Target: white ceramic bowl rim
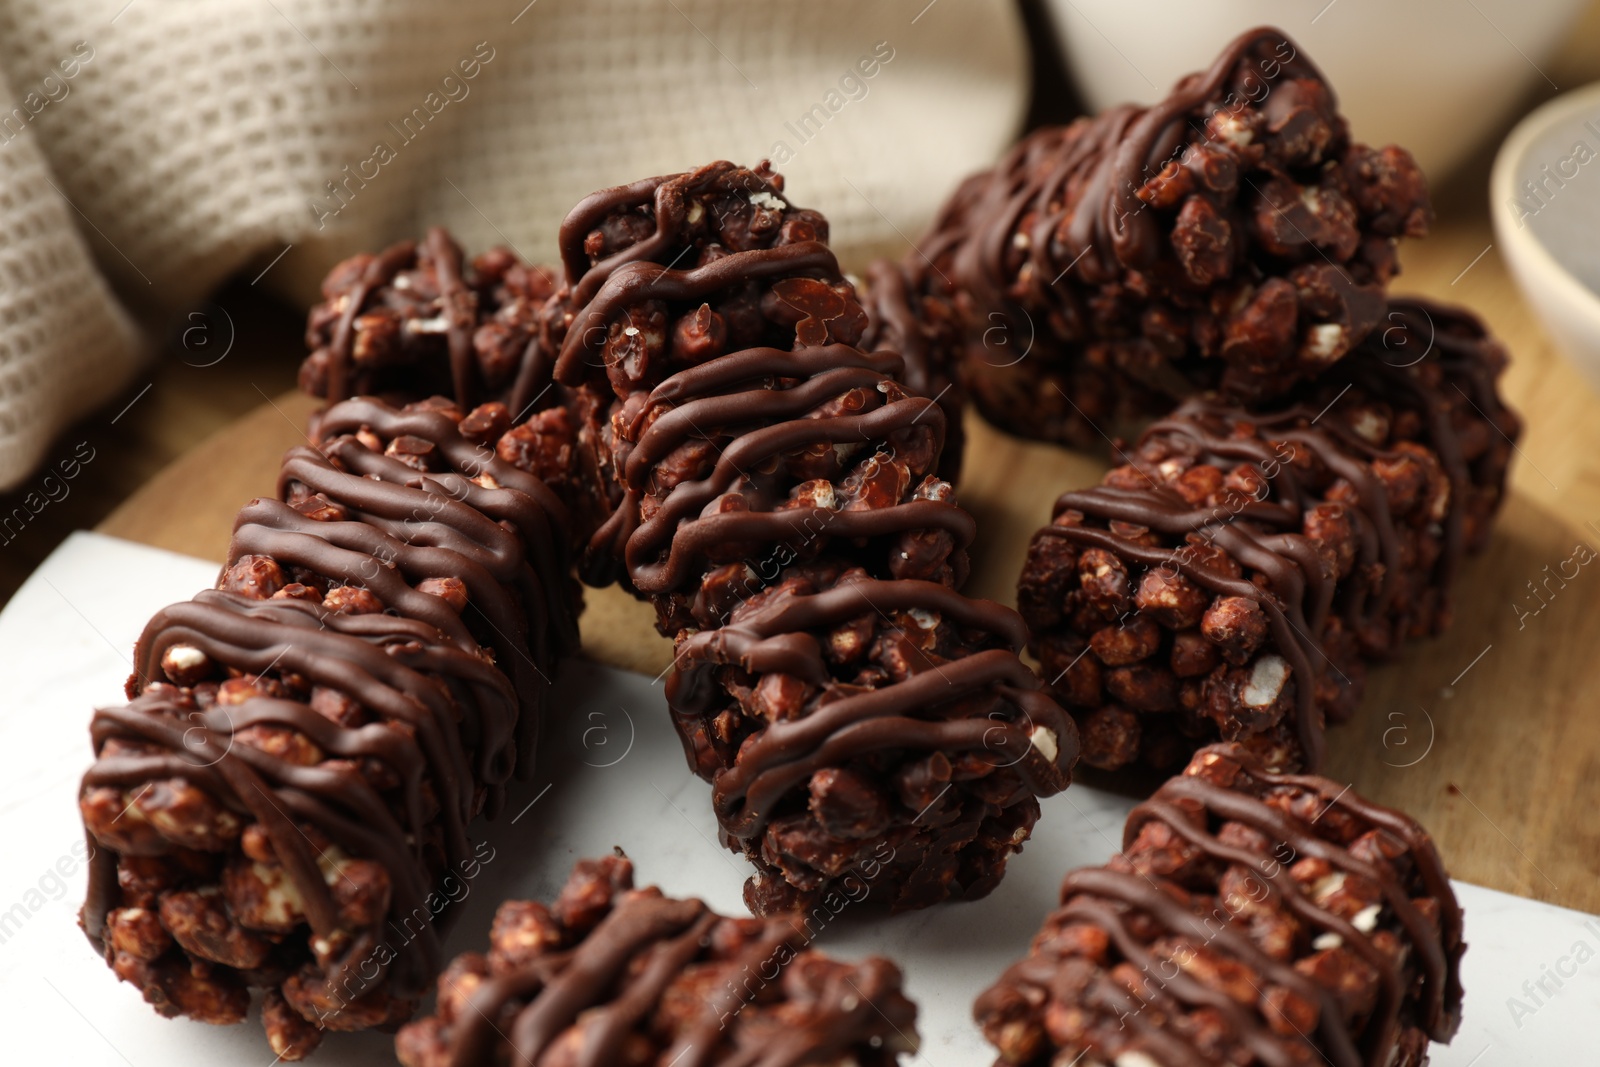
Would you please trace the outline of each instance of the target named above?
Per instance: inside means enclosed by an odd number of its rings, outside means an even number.
[[[1520,252],[1527,257],[1526,264],[1541,274],[1540,283],[1553,285],[1565,301],[1580,305],[1587,317],[1600,321],[1600,295],[1578,278],[1546,248],[1545,244],[1531,227],[1519,227],[1509,205],[1516,192],[1514,183],[1518,165],[1534,141],[1552,127],[1578,112],[1594,107],[1600,100],[1600,81],[1555,98],[1535,110],[1518,123],[1497,153],[1490,179],[1491,210],[1503,224],[1498,228],[1507,241],[1518,244]]]

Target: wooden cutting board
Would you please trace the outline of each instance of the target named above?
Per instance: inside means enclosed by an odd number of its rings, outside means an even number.
[[[1407,647],[1394,663],[1373,671],[1367,698],[1354,720],[1330,734],[1330,774],[1374,799],[1408,810],[1433,831],[1456,877],[1588,911],[1600,911],[1600,654],[1600,430],[1595,393],[1553,349],[1513,288],[1479,208],[1438,227],[1434,236],[1405,250],[1406,272],[1397,288],[1473,306],[1515,356],[1504,388],[1529,422],[1512,472],[1513,489],[1489,551],[1468,564],[1458,586],[1455,625],[1444,637]],[[234,511],[251,496],[273,493],[279,455],[301,439],[310,401],[290,393],[264,405],[169,466],[101,524],[104,533],[215,560],[224,555]],[[1097,482],[1105,466],[1095,459],[1013,439],[972,418],[961,501],[980,522],[970,592],[1010,603],[1026,545],[1060,491]],[[649,609],[614,590],[589,591],[582,626],[586,654],[605,662],[657,676],[670,662],[670,644],[654,632]]]

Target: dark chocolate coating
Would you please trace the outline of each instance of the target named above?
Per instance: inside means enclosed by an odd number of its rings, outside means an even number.
[[[622,561],[627,584],[656,605],[661,631],[677,636],[679,654],[667,693],[691,763],[712,782],[724,840],[758,865],[746,901],[760,914],[804,903],[882,845],[896,850],[875,892],[897,908],[987,892],[1038,814],[1034,798],[1065,788],[1077,750],[1072,725],[1016,656],[1023,633],[1014,612],[959,595],[974,524],[935,475],[947,425],[941,405],[902,388],[903,358],[856,348],[868,319],[821,238],[819,220],[783,201],[776,176],[719,165],[598,193],[576,209],[561,231],[572,317],[553,372],[571,390],[607,383],[614,398],[594,468],[609,471],[622,492],[588,544],[588,559]],[[952,762],[969,761],[961,785],[912,804],[918,787],[892,799],[895,778],[934,754],[947,782]],[[872,811],[858,827],[803,814],[808,782],[812,793],[838,788]],[[726,322],[727,339],[702,358],[681,351],[679,338],[710,313]],[[862,621],[867,634],[848,658],[822,654],[830,631]],[[749,694],[786,688],[778,723],[762,721]]]
[[[975,1016],[1008,1067],[1042,1066],[1081,1053],[1105,1060],[1136,1052],[1173,1067],[1328,1065],[1335,1067],[1415,1067],[1424,1062],[1429,1039],[1448,1043],[1460,1024],[1462,914],[1429,834],[1404,814],[1367,802],[1336,781],[1268,772],[1239,745],[1215,745],[1198,752],[1186,772],[1170,780],[1128,817],[1122,852],[1105,867],[1073,870],[1063,882],[1060,908],[1049,917],[1028,958],[1012,967],[976,1001]]]
[[[403,402],[446,393],[465,409],[494,399],[509,404],[513,412],[523,412],[548,381],[548,365],[540,363],[539,315],[556,288],[548,270],[521,264],[508,249],[497,249],[468,264],[460,247],[443,228],[432,227],[422,242],[402,241],[376,255],[357,255],[335,266],[323,283],[323,300],[308,315],[307,344],[310,354],[301,366],[301,388],[332,403],[360,395],[394,396]]]
[[[289,552],[289,561],[323,575],[369,585],[387,604],[442,627],[465,628],[478,643],[496,649],[498,666],[511,677],[528,712],[519,723],[519,761],[528,769],[554,662],[578,647],[574,588],[570,575],[567,508],[540,480],[499,459],[490,449],[464,440],[450,415],[427,409],[396,410],[368,397],[336,405],[316,417],[321,449],[295,448],[286,455],[280,478],[280,493],[293,481],[332,497],[350,510],[348,524],[304,521],[279,501],[258,501],[241,511],[230,548],[230,564],[243,554]],[[352,435],[364,426],[387,440],[410,435],[437,445],[445,470],[422,473],[365,447]],[[469,586],[469,611],[464,617],[406,585],[424,577],[457,577]],[[370,574],[369,557],[384,563],[376,576]]]
[[[843,860],[891,871],[873,891],[903,908],[990,890],[1039,813],[1034,795],[1064,788],[1077,750],[1070,722],[1015,656],[1024,635],[1014,612],[958,596],[974,524],[935,475],[946,423],[938,403],[906,394],[899,355],[856,348],[868,319],[826,245],[826,220],[781,200],[781,177],[721,164],[594,194],[562,228],[563,287],[498,250],[470,264],[444,232],[336,267],[308,327],[307,389],[333,399],[357,389],[411,396],[438,387],[455,394],[394,409],[376,398],[343,401],[313,419],[314,445],[287,454],[276,500],[254,500],[239,514],[219,592],[161,616],[142,645],[130,705],[97,718],[99,756],[81,799],[86,825],[103,847],[84,924],[116,968],[164,1012],[229,1023],[242,1015],[251,987],[269,990],[263,1016],[276,1051],[296,1059],[316,1043],[316,1027],[355,1029],[398,1023],[437,964],[438,880],[473,861],[463,827],[480,809],[497,810],[507,777],[531,765],[551,669],[577,646],[571,548],[581,548],[586,580],[621,580],[655,603],[665,633],[716,632],[688,653],[704,714],[684,735],[698,771],[737,770],[718,801],[745,836],[727,839],[777,878],[753,902],[772,911],[828,893]],[[828,712],[752,744],[750,760],[690,735],[725,720],[748,689],[731,678],[779,645],[802,654],[841,623],[860,647],[808,663]],[[417,694],[377,671],[366,638],[410,666],[396,634],[414,634],[421,659],[449,676]],[[766,855],[760,840],[774,815],[850,855]],[[406,915],[433,912],[401,957],[367,974],[385,915]],[[790,556],[741,592],[727,563],[749,551]],[[890,826],[867,833],[844,810],[864,796],[884,805]],[[795,823],[806,779],[828,794],[815,828]],[[672,481],[706,447],[725,452],[726,464]],[[218,751],[212,735],[243,715],[243,739]],[[285,635],[325,616],[335,620],[298,645]],[[191,719],[206,740],[198,759],[184,749]],[[471,657],[481,678],[463,679],[449,649]],[[863,596],[894,614],[862,620]],[[817,579],[837,587],[815,597],[802,590]],[[654,329],[673,326],[670,357]],[[485,400],[466,418],[451,404]]]
[[[1127,567],[1129,599],[1152,571],[1179,576],[1209,598],[1237,598],[1258,604],[1268,626],[1268,637],[1233,667],[1250,666],[1273,654],[1287,661],[1294,700],[1289,720],[1257,721],[1214,705],[1228,664],[1217,666],[1180,708],[1131,707],[1132,711],[1162,711],[1145,725],[1178,710],[1190,744],[1218,736],[1238,740],[1258,736],[1284,750],[1274,764],[1319,767],[1325,723],[1344,719],[1359,697],[1363,670],[1357,658],[1387,658],[1409,637],[1436,634],[1449,623],[1451,586],[1465,552],[1484,546],[1519,423],[1499,398],[1496,383],[1506,356],[1468,313],[1415,300],[1394,300],[1388,329],[1371,338],[1283,408],[1256,413],[1210,398],[1193,399],[1150,427],[1102,486],[1063,494],[1055,506],[1056,521],[1036,534],[1018,595],[1048,676],[1073,670],[1057,661],[1078,658],[1093,632],[1074,620],[1083,595],[1068,571],[1090,547],[1108,552]],[[1262,488],[1188,489],[1189,468],[1209,468]],[[1058,688],[1084,714],[1118,698],[1095,685],[1075,691],[1076,677]],[[1096,765],[1114,767],[1134,758],[1130,746],[1118,745],[1113,761],[1089,751]],[[1127,627],[1137,612],[1112,620],[1095,611],[1086,625]],[[1099,730],[1112,730],[1114,716],[1099,715]],[[1073,546],[1059,560],[1050,540]],[[1164,645],[1141,656],[1160,663]],[[1243,571],[1216,565],[1219,552]],[[1336,537],[1323,531],[1348,523],[1348,532]]]
[[[365,398],[332,406],[314,420],[321,444],[290,449],[280,475],[281,500],[255,500],[240,512],[220,587],[158,613],[137,644],[127,707],[101,709],[91,729],[98,758],[84,778],[84,813],[96,847],[83,923],[93,943],[164,1012],[227,1022],[247,988],[266,987],[272,1007],[304,1017],[287,1038],[295,1059],[309,1051],[315,1027],[357,1029],[400,1022],[443,965],[438,944],[456,909],[440,905],[442,879],[469,877],[479,861],[465,827],[480,811],[496,814],[512,774],[529,774],[555,661],[576,649],[576,588],[570,576],[566,509],[541,482],[461,437],[458,412],[439,401],[400,410]],[[177,947],[129,939],[158,907]],[[193,932],[173,926],[197,900],[229,903]],[[141,808],[145,795],[167,796],[176,782],[184,807]],[[193,965],[199,986],[177,977]]]
[[[887,1067],[915,1047],[915,1007],[901,994],[899,971],[881,957],[846,966],[805,948],[805,933],[794,916],[755,921],[720,917],[699,900],[667,898],[658,889],[633,890],[631,863],[619,857],[580,863],[554,907],[511,901],[497,915],[488,958],[473,952],[458,958],[440,981],[440,1013],[406,1027],[397,1037],[397,1052],[404,1067],[479,1067],[497,1063],[523,1067],[556,1062],[583,1067],[639,1062],[670,1063],[685,1067],[796,1067],[851,1062],[867,1067]]]
[[[825,402],[853,389],[887,390],[895,365],[886,354],[869,354],[843,344],[786,352],[773,349],[747,349],[674,375],[650,392],[646,411],[659,412],[627,455],[621,473],[631,501],[644,498],[656,464],[696,436],[756,424],[720,451],[714,471],[705,479],[673,488],[652,517],[634,522],[621,551],[634,587],[645,593],[666,593],[703,573],[708,551],[732,543],[780,544],[806,536],[807,522],[827,528],[829,538],[867,540],[912,531],[941,530],[950,535],[957,551],[964,550],[976,532],[971,516],[949,501],[934,499],[901,500],[886,507],[845,511],[819,508],[768,511],[785,500],[788,487],[781,478],[766,492],[747,471],[760,470],[804,448],[824,444],[849,446],[883,440],[921,424],[937,433],[941,430],[940,413],[928,400],[902,395],[867,413],[818,419],[812,414]],[[737,483],[750,509],[705,516],[705,508]],[[804,383],[785,389],[773,389],[766,383],[787,377]]]
[[[1331,86],[1291,40],[1265,27],[1240,35],[1207,70],[1182,79],[1165,99],[1149,107],[1121,106],[1067,126],[1035,130],[992,170],[963,183],[906,266],[924,298],[953,307],[966,325],[961,374],[979,409],[999,427],[1022,435],[1099,448],[1130,420],[1167,410],[1176,399],[1211,388],[1248,403],[1276,398],[1336,362],[1380,323],[1384,284],[1398,271],[1395,239],[1424,233],[1432,214],[1421,174],[1403,149],[1373,150],[1351,141]]]
[[[905,363],[900,379],[912,395],[933,399],[945,414],[946,435],[938,472],[945,481],[958,482],[966,439],[961,421],[966,407],[966,392],[956,377],[962,327],[948,301],[923,298],[917,286],[917,268],[888,260],[877,260],[868,267],[861,295],[869,325],[860,345],[865,350],[884,350],[899,353]]]
[[[513,732],[519,717],[516,697],[506,679],[469,644],[462,647],[426,623],[385,615],[342,615],[293,600],[256,601],[213,589],[155,615],[136,648],[136,668],[145,679],[158,677],[160,656],[175,643],[198,647],[215,661],[254,673],[271,666],[344,693],[403,730],[377,725],[352,730],[341,727],[299,701],[257,698],[237,707],[194,708],[159,694],[134,697],[131,705],[97,711],[90,731],[98,753],[111,738],[146,742],[165,753],[101,757],[85,776],[84,785],[133,789],[158,778],[187,777],[244,819],[260,823],[304,902],[313,934],[332,938],[342,925],[311,844],[294,824],[300,820],[317,826],[350,855],[379,860],[391,876],[394,915],[423,911],[434,885],[423,847],[438,831],[450,866],[465,862],[472,852],[465,831],[486,786],[499,796],[515,762]],[[337,760],[379,759],[403,780],[399,812],[355,770],[294,766],[235,740],[241,730],[263,724],[289,727]],[[390,991],[405,997],[419,995],[440,967],[439,931],[430,925],[417,938],[401,944],[388,979]],[[95,939],[115,896],[116,853],[104,846],[95,850],[94,867],[109,869],[110,877],[92,875],[83,924]],[[383,938],[379,929],[354,940],[330,981],[341,986]],[[436,817],[428,817],[424,789],[438,799]]]
[[[940,752],[952,757],[967,751],[984,752],[1019,768],[1030,790],[1042,797],[1064,789],[1068,778],[1055,757],[1043,755],[1032,739],[1033,731],[1048,730],[1054,739],[1073,736],[1066,714],[1040,690],[1037,676],[1014,656],[1024,636],[1015,614],[992,602],[971,600],[938,583],[853,578],[815,594],[776,601],[775,606],[748,612],[724,627],[690,634],[679,646],[679,667],[671,682],[670,700],[684,736],[692,736],[694,721],[716,704],[709,667],[733,663],[754,676],[777,672],[826,688],[834,681],[814,632],[827,631],[870,612],[933,611],[966,629],[996,636],[1003,643],[917,674],[893,689],[844,694],[801,719],[775,723],[745,739],[732,767],[714,776],[713,802],[725,835],[744,842],[758,838],[779,801],[818,771],[883,749]],[[994,691],[1023,711],[1020,720],[982,718],[925,719],[912,710],[960,700],[985,691]]]

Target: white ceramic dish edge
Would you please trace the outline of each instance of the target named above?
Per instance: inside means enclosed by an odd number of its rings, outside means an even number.
[[[1600,82],[1551,100],[1525,117],[1504,141],[1496,156],[1489,183],[1490,211],[1496,237],[1521,292],[1569,358],[1595,387],[1600,388],[1600,296],[1581,280],[1546,247],[1532,227],[1520,223],[1512,204],[1517,198],[1516,180],[1519,166],[1529,149],[1547,132],[1587,108],[1600,112]]]

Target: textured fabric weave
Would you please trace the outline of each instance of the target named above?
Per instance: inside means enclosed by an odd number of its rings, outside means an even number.
[[[58,431],[126,385],[157,329],[135,325],[169,323],[232,273],[269,267],[262,282],[306,304],[327,267],[348,254],[446,224],[473,250],[506,243],[531,260],[550,261],[561,216],[589,190],[714,159],[774,160],[796,202],[825,212],[844,264],[858,269],[872,253],[902,251],[962,175],[990,162],[1018,131],[1029,79],[1021,24],[1008,0],[765,0],[312,0],[95,0],[0,0],[0,488],[17,485]]]

